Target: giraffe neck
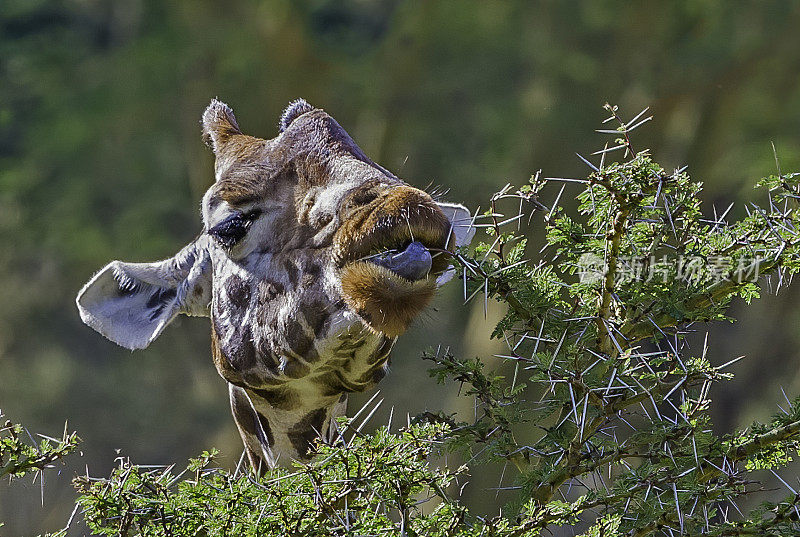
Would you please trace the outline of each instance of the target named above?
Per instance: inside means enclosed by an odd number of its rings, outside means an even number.
[[[258,396],[245,389],[229,384],[232,411],[240,433],[245,444],[248,457],[253,468],[262,471],[277,466],[289,466],[292,460],[304,461],[309,459],[316,439],[320,438],[324,441],[330,442],[335,441],[337,434],[335,418],[346,414],[347,394],[329,398],[324,402],[317,401],[312,405],[304,405],[287,411],[275,408]]]
[[[317,437],[331,442],[336,436],[335,418],[346,414],[347,393],[364,390],[374,385],[386,373],[393,339],[359,330],[355,339],[351,330],[336,337],[330,344],[321,346],[320,358],[308,375],[294,379],[280,379],[276,384],[255,386],[233,382],[229,383],[231,404],[234,418],[245,445],[253,468],[271,468],[277,466],[289,466],[292,460],[308,460]]]

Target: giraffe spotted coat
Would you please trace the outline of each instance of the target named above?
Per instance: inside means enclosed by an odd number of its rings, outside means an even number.
[[[450,278],[447,251],[469,242],[473,233],[470,215],[462,206],[438,202],[370,160],[331,116],[300,99],[289,105],[281,118],[279,135],[268,141],[243,134],[230,107],[214,99],[203,115],[203,136],[215,152],[215,180],[202,201],[203,232],[172,258],[153,263],[112,262],[95,275],[78,294],[77,303],[83,321],[110,339],[129,349],[146,348],[179,313],[210,317],[212,357],[219,374],[229,383],[231,409],[252,466],[257,470],[308,458],[315,439],[334,434],[333,418],[346,412],[347,393],[365,391],[384,377],[394,342],[430,301],[437,287]]]

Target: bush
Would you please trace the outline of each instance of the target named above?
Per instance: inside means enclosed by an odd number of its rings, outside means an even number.
[[[630,133],[650,118],[621,119],[615,107],[607,106],[614,142],[597,153],[599,161],[585,179],[544,178],[538,173],[519,189],[508,186],[496,194],[476,225],[485,228],[490,240],[453,256],[468,299],[498,300],[509,308],[492,335],[508,344],[503,358],[514,373],[489,372],[483,359],[457,357],[446,351],[424,353],[438,382],[461,382],[479,406],[474,419],[464,423],[445,413],[424,415],[395,433],[386,428],[364,435],[355,418],[342,423],[343,436],[333,445],[321,445],[314,461],[256,479],[245,473],[213,469],[213,451],[191,461],[187,469],[139,467],[122,458],[110,478],[77,477],[75,483],[86,522],[94,532],[109,535],[491,535],[495,536],[540,535],[562,525],[593,535],[800,535],[800,497],[781,477],[790,494],[778,503],[765,503],[748,515],[740,515],[737,502],[747,496],[764,497],[757,478],[786,466],[800,445],[800,399],[765,423],[719,437],[711,430],[709,389],[730,376],[726,369],[736,360],[714,366],[707,358],[707,343],[695,349],[688,345],[699,323],[727,320],[730,302],[738,296],[748,303],[759,296],[758,280],[767,274],[780,288],[800,267],[797,201],[800,197],[800,174],[775,174],[758,183],[767,193],[767,207],[748,206],[744,218],[729,222],[730,208],[722,214],[701,209],[701,187],[681,169],[669,173],[632,145]],[[500,516],[486,519],[471,513],[458,500],[458,476],[497,460],[516,467],[516,497]],[[539,263],[525,260],[526,240],[519,230],[529,212],[543,214],[548,234]],[[453,450],[467,453],[470,465],[452,470],[429,462],[432,455]],[[579,186],[577,211],[562,208],[566,185]],[[558,191],[549,207],[542,200],[553,184]]]
[[[76,450],[80,440],[74,432],[69,432],[66,425],[61,438],[55,438],[43,435],[37,435],[42,439],[37,443],[24,427],[7,419],[0,409],[0,479],[7,478],[11,480],[33,473],[41,479],[40,473],[51,467]],[[0,521],[0,528],[4,525]]]

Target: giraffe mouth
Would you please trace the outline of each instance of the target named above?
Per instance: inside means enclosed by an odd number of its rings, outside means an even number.
[[[449,252],[453,236],[449,220],[426,194],[424,198],[414,189],[404,189],[404,199],[395,201],[390,199],[356,215],[343,230],[343,238],[347,237],[346,255],[342,255],[339,274],[343,297],[349,308],[361,317],[370,328],[391,337],[401,335],[435,295],[437,278],[448,268],[450,260]]]
[[[404,250],[389,250],[372,256],[367,260],[370,262],[388,269],[395,274],[408,280],[415,281],[425,278],[431,271],[433,263],[433,257],[428,249],[421,243],[417,241],[412,241]]]
[[[383,268],[397,276],[412,282],[431,277],[437,277],[449,267],[449,228],[433,229],[429,227],[416,230],[408,226],[372,233],[362,239],[345,259],[343,265],[366,264]]]
[[[356,212],[344,223],[338,234],[337,255],[341,266],[354,262],[367,262],[383,267],[400,276],[413,281],[432,273],[442,273],[447,267],[450,259],[447,255],[453,236],[449,220],[427,194],[414,188],[406,187],[395,191]]]

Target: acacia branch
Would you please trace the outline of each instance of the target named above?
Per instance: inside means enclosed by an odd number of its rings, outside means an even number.
[[[586,455],[581,453],[580,449],[600,428],[609,418],[628,407],[639,403],[649,398],[653,395],[665,395],[677,385],[686,381],[686,376],[673,382],[660,382],[655,387],[627,398],[616,399],[603,407],[601,413],[585,426],[583,434],[579,431],[570,444],[570,456],[564,458],[563,461],[555,471],[530,494],[532,498],[543,504],[550,500],[560,486],[570,479],[579,476],[596,469],[596,465],[588,467],[581,464]],[[613,457],[606,462],[614,462]]]
[[[772,445],[791,439],[800,435],[800,420],[799,420],[755,436],[746,442],[737,446],[731,446],[727,451],[724,457],[730,462],[739,462],[755,454]],[[632,532],[630,537],[644,537],[675,521],[676,517],[675,510],[664,510],[658,518],[647,525]],[[721,456],[713,465],[705,462],[700,466],[702,472],[699,477],[699,482],[706,482],[724,473],[720,468],[723,463]],[[753,535],[750,531],[756,527],[742,528],[728,528],[715,534],[720,536]],[[763,534],[763,531],[779,522],[784,518],[776,511],[776,517],[757,527],[760,530],[756,534]],[[784,515],[796,504],[798,497],[795,501],[789,504]]]
[[[612,316],[611,307],[615,280],[617,271],[622,239],[627,221],[631,210],[630,206],[618,200],[620,207],[614,220],[612,230],[608,238],[609,249],[606,258],[606,271],[603,283],[598,310],[597,325],[598,349],[610,357],[616,352],[609,333],[608,322]],[[618,195],[608,187],[604,185],[617,200]]]
[[[728,297],[748,282],[747,278],[756,271],[767,273],[777,266],[778,259],[772,260],[757,260],[746,267],[736,271],[729,277],[714,283],[705,290],[683,301],[676,309],[682,312],[689,312],[703,310]],[[675,326],[687,320],[669,313],[661,312],[643,319],[641,317],[625,322],[620,329],[628,344],[632,344],[642,339],[652,336],[657,327],[662,329]]]

